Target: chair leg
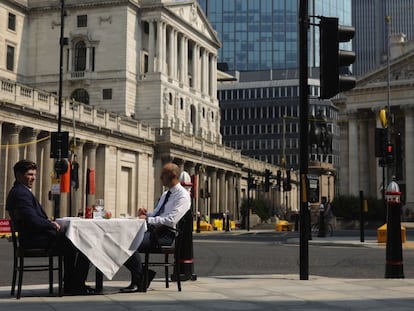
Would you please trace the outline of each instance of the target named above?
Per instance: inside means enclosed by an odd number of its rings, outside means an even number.
[[[59,297],[62,297],[63,295],[63,257],[64,256],[60,255],[58,257],[58,293]]]
[[[20,299],[21,295],[21,291],[23,278],[23,273],[24,261],[24,257],[22,256],[20,257],[19,258],[19,268],[18,285],[16,299]]]
[[[145,253],[145,260],[143,268],[144,268],[143,275],[144,279],[142,283],[143,283],[143,292],[146,292],[147,290],[147,288],[146,284],[148,283],[148,279],[149,261],[149,253]]]
[[[51,256],[49,256],[49,293],[52,294],[53,292],[53,278],[54,266],[53,257]]]
[[[14,256],[13,269],[12,283],[11,288],[11,296],[14,296],[15,290],[16,281],[18,265],[17,267],[17,259],[16,255]]]
[[[177,284],[177,287],[178,291],[181,291],[181,278],[180,265],[180,261],[178,255],[176,254],[178,253],[174,254],[174,264],[175,276]]]
[[[169,288],[169,271],[168,267],[169,263],[169,259],[168,254],[165,254],[165,259],[164,263],[165,271],[165,278],[166,288]]]

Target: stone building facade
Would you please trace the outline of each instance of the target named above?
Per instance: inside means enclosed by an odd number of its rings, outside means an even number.
[[[411,160],[414,149],[413,123],[414,119],[413,101],[414,95],[413,89],[414,79],[414,41],[405,42],[401,37],[394,37],[391,44],[389,65],[382,66],[358,79],[356,88],[345,93],[345,95],[335,100],[340,109],[341,151],[340,155],[341,163],[338,174],[337,183],[341,194],[359,195],[359,191],[363,191],[366,197],[381,198],[383,186],[388,184],[394,177],[403,192],[403,201],[408,212],[414,208],[414,167]],[[375,128],[382,128],[379,115],[380,110],[390,108],[388,127],[390,134],[390,142],[394,147],[394,163],[388,168],[382,168],[379,164],[379,159],[375,155]]]
[[[220,131],[220,116],[217,98],[217,52],[220,42],[196,3],[192,1],[102,0],[65,0],[62,94],[62,103],[57,98],[59,77],[60,1],[5,0],[0,3],[0,108],[0,167],[4,173],[0,178],[0,209],[3,217],[7,216],[4,209],[5,197],[13,182],[12,165],[21,158],[28,158],[39,163],[39,177],[34,191],[50,215],[75,215],[98,198],[103,198],[107,209],[112,211],[115,216],[135,214],[138,207],[152,209],[163,189],[158,177],[163,164],[172,160],[195,177],[196,184],[193,208],[205,215],[229,211],[234,220],[240,217],[240,201],[246,196],[248,170],[259,178],[266,169],[276,172],[277,167],[241,155],[240,152],[222,145]],[[50,158],[50,134],[57,129],[60,108],[62,131],[69,131],[72,149],[70,161],[75,154],[79,165],[79,188],[60,195],[59,212],[47,193],[53,188],[54,160]],[[250,195],[265,197],[270,205],[281,207],[283,203],[280,194],[274,190],[262,194],[259,186]],[[297,205],[297,188],[295,184],[285,208],[295,209]],[[93,178],[95,191],[85,192],[86,185]],[[208,197],[200,197],[201,193],[209,193]],[[87,177],[88,170],[94,173]]]

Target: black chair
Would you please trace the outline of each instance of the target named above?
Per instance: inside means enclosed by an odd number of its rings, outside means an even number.
[[[165,269],[165,284],[166,288],[169,288],[169,266],[174,268],[174,272],[171,279],[177,282],[177,287],[178,291],[181,291],[180,266],[180,251],[183,231],[182,231],[185,220],[184,216],[179,222],[176,228],[172,228],[168,227],[168,230],[174,232],[175,236],[173,244],[170,246],[160,246],[149,251],[145,252],[145,260],[143,266],[144,284],[147,284],[148,280],[148,272],[150,266],[163,266]],[[159,256],[152,261],[150,259],[150,255],[164,255],[164,260],[159,259]],[[173,255],[173,260],[171,263],[168,256]],[[144,291],[146,291],[146,287],[144,285]]]
[[[19,228],[18,222],[15,217],[11,217],[10,222],[12,235],[11,235],[14,253],[13,260],[13,271],[11,291],[11,295],[14,296],[17,276],[18,273],[18,276],[17,292],[16,299],[20,299],[22,286],[23,276],[23,271],[49,271],[49,293],[53,294],[53,275],[54,271],[58,271],[58,292],[59,296],[62,296],[63,290],[63,254],[54,252],[48,249],[29,249],[25,248],[21,245],[18,232]],[[25,264],[25,258],[44,258],[44,257],[48,258],[48,263],[43,262],[37,264],[30,262],[30,264]],[[57,255],[57,267],[55,264],[54,259]]]

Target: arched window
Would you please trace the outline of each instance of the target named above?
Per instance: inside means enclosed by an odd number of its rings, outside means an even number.
[[[89,96],[88,92],[84,89],[76,89],[76,90],[72,92],[71,98],[75,99],[76,102],[80,102],[85,104],[89,104]]]
[[[84,41],[80,41],[76,43],[74,53],[74,70],[77,71],[85,71],[86,69],[86,63],[87,49]]]

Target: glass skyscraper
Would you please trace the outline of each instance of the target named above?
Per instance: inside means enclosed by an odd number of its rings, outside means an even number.
[[[217,32],[222,43],[222,47],[219,51],[219,62],[225,65],[228,70],[251,71],[277,69],[298,68],[298,1],[290,0],[199,0],[199,4],[203,9],[211,23]],[[310,15],[335,16],[339,18],[340,24],[351,25],[351,0],[337,0],[333,1],[323,0],[310,0],[309,5]],[[309,42],[311,47],[310,60],[311,66],[318,66],[318,49],[319,43],[317,27],[312,26],[310,30]],[[318,19],[314,19],[313,23],[318,23]]]
[[[406,40],[414,40],[414,0],[352,0],[353,14],[353,23],[356,29],[356,33],[353,45],[357,56],[354,66],[354,71],[356,75],[361,75],[375,69],[386,61],[389,34],[406,34]],[[389,32],[388,29],[385,16],[391,16]]]
[[[238,79],[238,83],[219,83],[218,92],[221,114],[221,131],[224,143],[229,146],[241,150],[243,154],[274,164],[296,169],[299,165],[299,73],[298,16],[299,2],[295,0],[198,0],[199,3],[222,42],[222,47],[218,52],[219,69],[233,73]],[[334,121],[337,119],[337,108],[329,101],[319,100],[319,30],[317,26],[311,26],[309,30],[309,65],[310,115],[322,114],[327,120],[329,129],[334,136],[331,153],[325,158],[316,152],[310,154],[311,159],[328,162],[339,166],[339,144],[337,138],[340,132]],[[342,25],[351,25],[351,0],[309,0],[309,16],[336,16]],[[310,23],[319,24],[318,18],[312,17]]]

